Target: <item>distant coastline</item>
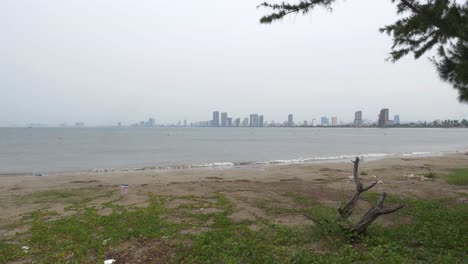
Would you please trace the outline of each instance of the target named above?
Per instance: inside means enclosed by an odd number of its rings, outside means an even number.
[[[349,125],[335,126],[322,126],[318,125],[314,126],[295,126],[291,127],[285,126],[275,126],[253,127],[248,126],[244,127],[224,127],[194,126],[190,126],[164,125],[156,125],[152,127],[146,127],[124,126],[106,125],[84,126],[80,127],[70,126],[46,126],[48,125],[40,126],[0,126],[0,128],[8,129],[9,128],[23,128],[27,129],[36,128],[52,128],[75,129],[98,128],[119,128],[126,129],[124,128],[141,129],[170,128],[205,128],[228,129],[250,129],[287,128],[347,128],[366,129],[371,128],[382,129],[393,128],[391,129],[406,128],[468,128],[468,126],[459,125],[453,126],[443,126],[421,125],[417,125],[404,124],[396,126],[386,126],[380,127],[376,125],[370,126],[353,126]]]

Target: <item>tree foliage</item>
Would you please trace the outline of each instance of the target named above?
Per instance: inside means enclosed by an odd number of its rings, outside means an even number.
[[[468,2],[462,4],[452,0],[391,0],[397,6],[397,14],[404,16],[393,24],[382,27],[380,31],[389,35],[393,38],[393,44],[390,54],[390,60],[394,62],[411,53],[417,59],[433,48],[437,50],[436,55],[430,58],[437,70],[441,79],[451,84],[459,93],[459,101],[468,103]],[[272,13],[261,18],[259,22],[268,24],[281,19],[291,13],[307,14],[317,6],[331,10],[332,4],[338,0],[302,0],[293,4],[284,2],[279,4],[264,2],[259,6],[271,9]]]

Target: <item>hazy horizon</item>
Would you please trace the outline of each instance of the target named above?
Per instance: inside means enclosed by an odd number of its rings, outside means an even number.
[[[252,113],[264,114],[266,120],[285,121],[289,113],[294,114],[296,122],[334,116],[338,116],[338,121],[353,121],[355,111],[362,110],[364,119],[376,120],[380,108],[389,108],[391,120],[395,114],[400,114],[402,122],[410,121],[444,119],[468,119],[468,105],[457,102],[457,92],[448,84],[441,81],[427,56],[418,60],[408,57],[395,64],[385,61],[392,45],[391,38],[378,32],[378,28],[396,21],[395,6],[389,1],[378,2],[370,0],[341,2],[330,12],[318,9],[305,16],[290,16],[281,22],[268,25],[259,25],[259,18],[267,11],[255,8],[261,1],[239,1],[221,2],[212,0],[192,1],[89,1],[30,0],[26,1],[3,1],[0,10],[0,28],[2,32],[0,72],[1,101],[0,108],[0,126],[20,126],[31,123],[44,123],[51,124],[84,122],[88,125],[113,125],[119,122],[127,124],[153,117],[160,123],[167,123],[205,121],[211,119],[212,111],[228,112],[230,116],[243,118]]]

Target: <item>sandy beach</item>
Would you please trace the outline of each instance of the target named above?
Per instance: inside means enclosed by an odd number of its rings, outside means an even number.
[[[102,207],[101,214],[109,213],[102,205],[109,201],[130,207],[146,207],[148,194],[178,196],[206,196],[222,193],[236,205],[236,210],[230,217],[235,220],[249,220],[264,218],[276,223],[289,225],[302,224],[308,221],[303,215],[270,216],[258,204],[266,200],[282,204],[287,206],[290,201],[284,197],[284,193],[295,192],[333,207],[345,195],[349,195],[355,187],[352,181],[352,162],[311,164],[275,165],[253,167],[219,168],[200,168],[165,170],[120,171],[96,173],[85,172],[61,174],[45,176],[6,175],[0,176],[0,238],[12,237],[17,232],[25,231],[30,227],[26,224],[15,224],[25,216],[37,210],[58,212],[58,216],[74,214],[73,210],[65,210],[69,206],[79,200],[85,199],[90,206]],[[384,191],[391,195],[406,198],[425,198],[430,199],[448,197],[466,197],[468,190],[465,186],[448,185],[444,178],[452,169],[468,167],[468,153],[458,153],[434,157],[391,158],[362,162],[360,168],[362,181],[366,183],[380,181],[373,191],[378,192]],[[129,194],[120,195],[119,184],[129,184]],[[430,171],[437,176],[432,179],[423,176]],[[177,201],[172,206],[177,206]]]

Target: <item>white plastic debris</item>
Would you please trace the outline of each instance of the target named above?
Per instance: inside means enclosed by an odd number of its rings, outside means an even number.
[[[428,181],[433,180],[424,176],[419,176],[418,180],[423,181]]]
[[[111,264],[115,262],[115,260],[113,259],[107,259],[109,260],[105,260],[104,263],[105,264]]]
[[[404,174],[404,176],[408,177],[410,179],[415,179],[421,181],[432,181],[433,179],[425,177],[426,176],[421,175],[409,174],[410,175]]]
[[[380,180],[376,183],[379,184],[383,184],[383,181],[380,181]]]
[[[29,247],[27,246],[23,246],[22,249],[25,253],[28,253],[29,249]]]
[[[105,239],[102,244],[105,245],[111,240],[109,239]]]

